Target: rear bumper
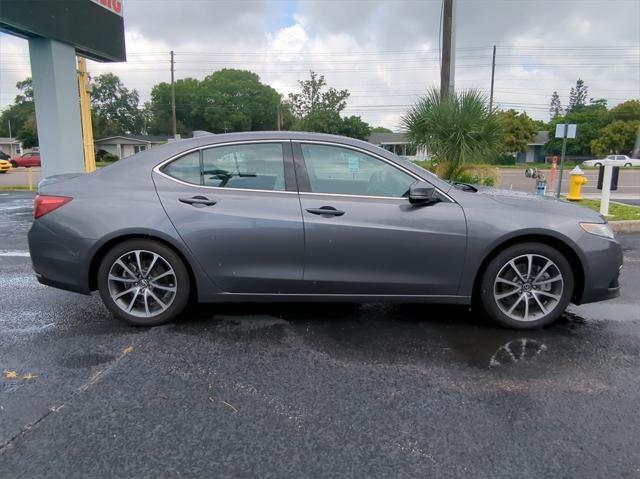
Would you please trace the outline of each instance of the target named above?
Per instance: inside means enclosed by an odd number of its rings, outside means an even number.
[[[61,228],[58,224],[47,225],[46,217],[34,221],[28,235],[29,248],[33,267],[37,278],[40,283],[62,289],[84,294],[90,294],[89,274],[90,254],[95,241],[78,237],[68,230]]]
[[[623,263],[623,253],[621,245],[617,242],[596,237],[588,234],[585,239],[584,251],[585,256],[584,265],[584,287],[581,295],[575,303],[582,304],[612,299],[620,295],[619,277]]]

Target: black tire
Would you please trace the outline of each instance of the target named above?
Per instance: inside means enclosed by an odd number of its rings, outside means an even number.
[[[633,165],[631,163],[627,163],[623,166],[626,167],[630,167]]]
[[[574,288],[574,276],[570,265],[564,255],[554,248],[542,243],[531,242],[518,244],[509,247],[502,251],[490,261],[483,275],[480,290],[479,299],[483,308],[490,318],[499,324],[510,328],[523,330],[540,328],[552,323],[564,312],[571,300]],[[551,260],[556,268],[562,276],[562,291],[556,304],[547,313],[534,320],[525,321],[514,319],[506,314],[500,307],[497,300],[494,296],[494,285],[500,271],[507,267],[510,261],[524,255],[538,255]],[[539,309],[529,297],[533,293],[526,293],[527,311],[530,303]],[[516,299],[521,293],[516,291]]]
[[[191,291],[191,282],[187,268],[183,261],[172,249],[157,241],[142,239],[135,239],[122,242],[108,251],[101,261],[97,275],[98,290],[104,304],[115,317],[130,324],[138,326],[155,326],[167,323],[177,318],[185,309],[189,302]],[[112,297],[109,284],[109,274],[114,263],[126,253],[141,250],[159,255],[173,270],[175,274],[175,295],[171,302],[165,310],[149,317],[142,317],[130,314],[121,308]]]
[[[594,166],[595,168],[599,168],[603,165],[600,163],[595,163]]]
[[[8,172],[8,170],[2,170],[4,171],[0,171],[0,174],[4,174]]]
[[[16,162],[14,161],[10,161],[11,164],[13,168],[17,168],[18,166]]]

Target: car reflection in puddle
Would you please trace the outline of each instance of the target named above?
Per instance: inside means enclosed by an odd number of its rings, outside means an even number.
[[[496,367],[505,365],[534,359],[543,352],[547,350],[547,346],[538,340],[523,338],[521,339],[513,340],[501,345],[491,357],[489,361],[489,367]]]

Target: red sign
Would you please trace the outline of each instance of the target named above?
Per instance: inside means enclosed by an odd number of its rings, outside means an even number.
[[[98,4],[102,6],[112,12],[122,16],[122,0],[92,0],[93,2]]]

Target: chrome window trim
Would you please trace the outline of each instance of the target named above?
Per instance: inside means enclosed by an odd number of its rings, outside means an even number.
[[[228,142],[205,145],[189,149],[172,156],[155,166],[152,171],[165,178],[183,185],[211,190],[230,191],[242,191],[266,193],[272,193],[298,194],[298,191],[274,190],[253,189],[226,187],[218,187],[194,184],[176,178],[166,174],[160,168],[171,162],[194,152],[218,147],[249,144],[276,143],[283,143],[290,142],[290,140],[284,139],[272,140],[249,140]],[[283,166],[284,164],[284,154],[283,156]]]
[[[430,182],[426,179],[390,160],[368,150],[354,146],[336,142],[316,140],[290,139],[266,139],[264,140],[241,140],[205,145],[192,148],[176,154],[161,162],[154,167],[152,171],[165,178],[183,185],[211,190],[230,191],[242,191],[268,193],[301,194],[328,196],[336,196],[354,198],[383,199],[394,199],[407,201],[407,197],[391,197],[326,193],[303,192],[297,191],[275,190],[249,189],[207,186],[203,185],[198,185],[180,180],[164,173],[160,170],[163,166],[181,157],[197,151],[218,147],[235,145],[269,143],[286,143],[284,142],[316,144],[339,147],[347,149],[351,149],[374,157],[402,171],[418,180]],[[452,203],[458,203],[438,187],[434,185],[436,191]]]
[[[365,149],[350,145],[328,141],[316,140],[311,140],[293,139],[291,143],[308,144],[317,144],[329,146],[335,146],[360,152],[378,159],[386,163],[395,168],[400,170],[418,180],[427,182],[433,184],[424,178],[396,163],[378,154]],[[403,197],[387,197],[359,195],[324,193],[304,192],[300,192],[300,194],[326,195],[333,196],[357,197],[364,198],[380,198],[387,199],[391,198],[407,200],[409,198]],[[433,185],[436,191],[453,203],[457,202],[435,185]]]

